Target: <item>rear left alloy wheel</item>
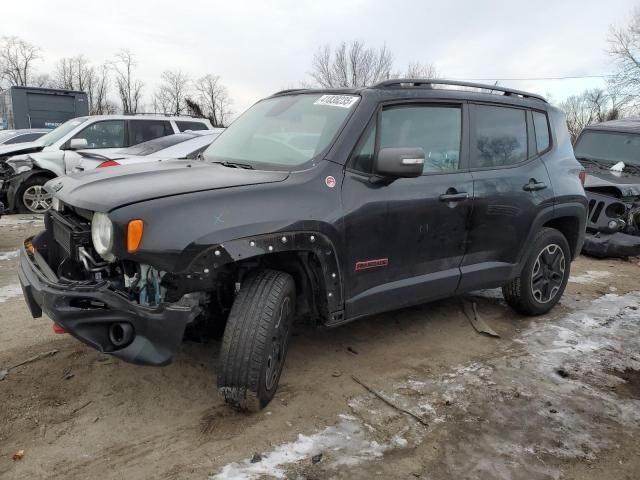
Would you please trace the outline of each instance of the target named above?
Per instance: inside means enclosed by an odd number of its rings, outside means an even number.
[[[256,411],[265,407],[275,395],[285,360],[295,311],[295,286],[293,278],[288,273],[272,270],[261,270],[248,275],[244,280],[230,312],[224,334],[220,355],[218,378],[218,391],[227,403],[240,410]]]
[[[566,239],[562,233],[552,228],[543,228],[534,239],[529,256],[519,276],[502,288],[503,295],[507,303],[517,311],[526,315],[541,315],[551,310],[563,295],[570,273],[571,253]]]

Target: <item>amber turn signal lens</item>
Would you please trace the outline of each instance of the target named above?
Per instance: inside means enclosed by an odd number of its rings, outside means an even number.
[[[143,234],[144,226],[144,222],[139,219],[132,220],[128,223],[127,236],[127,248],[129,253],[133,253],[137,251],[141,242]]]

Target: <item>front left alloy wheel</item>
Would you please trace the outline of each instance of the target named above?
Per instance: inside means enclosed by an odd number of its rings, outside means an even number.
[[[33,176],[25,181],[20,187],[17,193],[16,203],[19,213],[31,213],[42,214],[51,209],[52,195],[45,190],[44,184],[48,182],[49,178],[42,176]]]

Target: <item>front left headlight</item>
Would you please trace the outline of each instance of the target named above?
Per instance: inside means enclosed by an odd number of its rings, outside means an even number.
[[[112,261],[115,258],[111,252],[113,245],[113,225],[107,214],[96,212],[93,216],[91,227],[93,245],[97,253],[104,259],[108,261]]]

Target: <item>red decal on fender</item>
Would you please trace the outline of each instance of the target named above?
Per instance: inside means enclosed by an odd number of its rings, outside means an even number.
[[[386,258],[378,259],[363,261],[356,262],[355,267],[355,271],[360,271],[375,268],[387,267],[389,262],[387,257]]]

